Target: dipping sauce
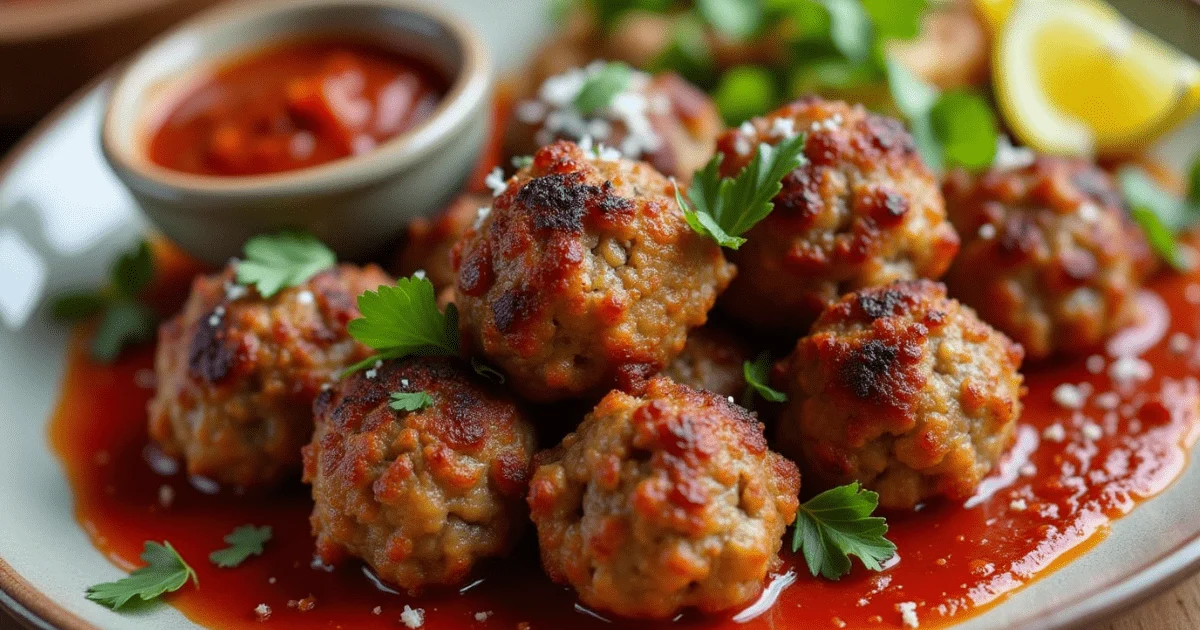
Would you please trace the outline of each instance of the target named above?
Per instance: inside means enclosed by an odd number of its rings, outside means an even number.
[[[148,147],[149,158],[156,164],[185,173],[219,176],[261,175],[301,169],[368,152],[430,117],[447,90],[447,79],[421,61],[373,44],[340,40],[306,40],[284,44],[258,52],[216,70],[176,102],[154,132]]]

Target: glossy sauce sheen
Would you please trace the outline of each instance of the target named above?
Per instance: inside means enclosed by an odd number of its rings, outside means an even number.
[[[433,113],[446,90],[446,79],[422,62],[370,44],[330,40],[294,42],[262,51],[217,70],[177,101],[153,134],[148,147],[149,159],[162,166],[187,173],[222,176],[248,176],[296,170],[371,151],[381,143],[419,124]]]

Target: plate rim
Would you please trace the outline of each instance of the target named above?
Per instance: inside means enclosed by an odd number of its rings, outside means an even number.
[[[1188,578],[1200,573],[1200,530],[1193,535],[1136,572],[1123,582],[1075,597],[1062,606],[1037,618],[1021,620],[1031,623],[1030,630],[1066,630],[1083,627],[1115,612],[1127,612],[1154,596],[1164,593]],[[58,628],[62,630],[102,630],[61,604],[20,575],[4,558],[0,555],[0,609],[28,628]],[[74,92],[29,130],[0,160],[0,183],[5,182],[14,170],[51,130],[58,128],[63,119],[83,101],[106,87],[127,62],[121,61]],[[1036,584],[1036,580],[1001,596],[1000,604],[1008,597]],[[1187,466],[1200,464],[1189,450]],[[1156,498],[1176,484],[1178,477],[1173,482],[1149,500]],[[982,619],[990,612],[986,610],[977,616]]]

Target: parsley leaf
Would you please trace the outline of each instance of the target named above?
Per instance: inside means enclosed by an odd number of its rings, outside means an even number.
[[[425,392],[421,391],[419,392],[392,392],[390,399],[390,407],[395,410],[412,412],[420,410],[432,405],[434,401],[430,395]]]
[[[751,393],[755,392],[764,399],[771,402],[783,402],[787,400],[787,396],[783,393],[774,389],[767,384],[772,365],[771,356],[768,351],[762,351],[753,362],[747,360],[743,364],[743,375],[747,385],[746,399],[750,399]]]
[[[153,279],[154,271],[153,254],[147,241],[141,240],[133,250],[123,253],[114,264],[111,278],[114,289],[121,295],[132,298],[146,288]]]
[[[173,592],[184,586],[189,579],[198,587],[198,579],[195,572],[182,558],[169,542],[159,543],[148,540],[140,557],[148,565],[133,571],[130,575],[115,582],[103,583],[88,588],[86,596],[89,600],[95,601],[116,610],[122,607],[135,597],[143,601],[152,600],[167,592]]]
[[[357,301],[362,317],[349,322],[348,331],[353,338],[376,350],[378,354],[344,370],[343,375],[373,364],[380,359],[396,359],[411,355],[440,356],[453,356],[459,353],[458,313],[455,305],[449,304],[444,314],[438,309],[433,285],[428,279],[415,277],[399,279],[396,286],[381,286],[375,291],[368,291],[359,296]]]
[[[772,200],[782,188],[782,179],[795,168],[807,162],[803,152],[806,141],[805,134],[799,134],[774,146],[764,143],[759,145],[755,157],[733,178],[718,176],[723,154],[719,153],[702,169],[696,172],[686,201],[676,186],[676,198],[689,225],[699,234],[708,236],[722,246],[737,250],[746,239],[740,237],[774,210]]]
[[[245,259],[238,264],[236,270],[237,281],[244,285],[254,286],[263,298],[269,298],[285,288],[299,286],[321,271],[333,267],[336,263],[336,255],[318,239],[308,234],[292,232],[284,232],[274,235],[261,235],[250,239],[244,246]]]
[[[148,342],[154,339],[158,320],[156,313],[144,304],[126,299],[120,299],[109,304],[99,325],[95,331],[90,349],[93,357],[102,362],[108,363],[116,360],[123,348],[128,345]]]
[[[590,115],[599,110],[609,106],[615,97],[628,88],[634,72],[630,66],[622,62],[609,62],[590,75],[586,80],[577,95],[573,103],[576,110],[585,116]]]
[[[878,493],[862,489],[857,481],[821,493],[800,506],[793,535],[792,552],[801,550],[812,575],[836,581],[851,570],[850,555],[857,556],[868,569],[878,571],[882,569],[881,564],[895,554],[896,546],[884,537],[888,529],[885,518],[869,516],[878,506]]]
[[[105,309],[108,303],[107,297],[97,291],[80,291],[71,292],[57,296],[51,304],[51,315],[54,319],[68,321],[79,320],[99,313]]]
[[[1189,183],[1188,198],[1189,202],[1200,209],[1200,156],[1196,156],[1192,165],[1189,176]]]
[[[223,568],[232,568],[239,565],[252,555],[261,555],[264,550],[264,546],[272,537],[273,532],[270,526],[255,527],[254,525],[244,525],[236,528],[222,539],[231,547],[229,547],[212,552],[209,556],[210,561],[217,566]]]
[[[874,38],[874,33],[870,18],[860,0],[822,0],[830,16],[830,36],[837,50],[849,60],[859,62],[866,61],[871,54]]]
[[[994,160],[999,139],[999,133],[996,117],[991,107],[982,95],[964,90],[955,90],[942,94],[929,112],[932,128],[940,144],[945,163],[951,166],[959,166],[972,170],[986,169]]]
[[[1118,172],[1118,181],[1123,195],[1130,208],[1130,216],[1142,229],[1152,250],[1162,259],[1179,271],[1188,271],[1190,267],[1176,241],[1176,234],[1194,224],[1200,217],[1200,202],[1179,199],[1156,184],[1141,167],[1127,166]],[[1193,178],[1198,170],[1193,167]]]
[[[928,4],[927,0],[861,0],[862,6],[871,19],[876,37],[880,39],[912,39],[920,33],[921,19],[925,12]]]
[[[892,58],[886,60],[887,79],[889,88],[896,106],[909,122],[910,130],[917,148],[927,166],[939,174],[944,168],[941,151],[930,115],[939,98],[937,90],[917,77],[901,64]]]
[[[712,93],[713,100],[726,123],[733,126],[752,117],[766,113],[778,102],[778,98],[774,76],[767,69],[757,66],[739,66],[727,70]]]
[[[762,28],[764,21],[763,0],[696,0],[696,8],[704,20],[717,32],[732,40],[744,40],[749,38]]]

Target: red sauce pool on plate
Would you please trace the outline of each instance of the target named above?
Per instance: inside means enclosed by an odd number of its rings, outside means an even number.
[[[201,175],[244,176],[293,171],[372,151],[380,144],[412,128],[431,116],[447,89],[447,80],[423,62],[373,44],[332,39],[291,42],[258,52],[213,71],[174,103],[152,134],[147,149],[151,161],[172,170]]]
[[[933,503],[915,513],[889,514],[889,536],[898,546],[899,559],[878,574],[859,567],[838,583],[811,578],[801,559],[789,554],[760,603],[738,613],[713,618],[687,613],[674,622],[629,624],[633,627],[820,629],[824,628],[901,627],[900,603],[914,602],[922,628],[953,624],[975,615],[1095,544],[1111,522],[1169,485],[1184,470],[1197,429],[1200,375],[1200,275],[1164,277],[1141,296],[1145,319],[1089,359],[1027,368],[1028,396],[1017,439],[1006,460],[967,504]],[[510,560],[487,565],[464,588],[415,597],[392,591],[354,562],[332,568],[313,563],[313,543],[307,519],[312,504],[305,487],[298,484],[266,496],[243,496],[189,481],[147,444],[145,404],[152,394],[152,348],[130,351],[116,365],[100,366],[88,360],[82,331],[71,345],[65,386],[49,433],[74,489],[76,517],[97,547],[123,569],[136,568],[144,540],[169,540],[199,573],[200,588],[188,586],[164,599],[197,623],[217,629],[397,628],[405,606],[423,609],[425,627],[452,630],[474,628],[588,629],[609,627],[599,615],[580,606],[571,590],[552,584],[541,572],[531,534]],[[275,532],[264,553],[233,569],[219,569],[206,560],[231,530],[242,524],[271,525]],[[192,269],[175,257],[167,257],[157,299],[167,312],[181,303]],[[271,609],[269,620],[260,621],[255,611],[261,604]]]

